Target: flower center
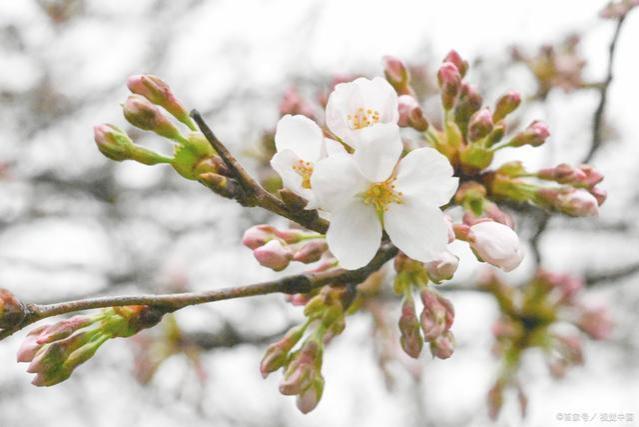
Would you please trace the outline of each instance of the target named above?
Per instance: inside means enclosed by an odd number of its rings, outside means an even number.
[[[293,164],[292,168],[296,173],[302,177],[302,187],[306,189],[311,189],[311,184],[310,179],[313,172],[313,166],[310,162],[306,162],[302,160],[300,160],[294,164]]]
[[[355,114],[349,114],[347,117],[349,123],[352,129],[355,130],[361,129],[379,123],[380,119],[380,115],[378,111],[373,109],[366,109],[361,107],[356,110]]]
[[[394,183],[395,179],[396,178],[392,177],[385,181],[372,184],[363,194],[363,200],[365,204],[368,204],[373,206],[379,214],[382,214],[388,210],[388,205],[395,203],[401,204],[403,200],[403,193],[396,191]]]

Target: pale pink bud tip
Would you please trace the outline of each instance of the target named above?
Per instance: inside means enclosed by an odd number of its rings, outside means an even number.
[[[398,58],[391,56],[384,56],[383,60],[385,77],[388,81],[399,93],[404,94],[410,93],[409,82],[410,78],[408,70],[403,61]]]
[[[429,126],[428,120],[424,117],[423,111],[416,99],[411,95],[403,95],[398,98],[399,122],[398,122],[401,127],[412,127],[417,130],[422,132],[427,130]]]
[[[587,191],[583,189],[578,189],[564,193],[560,193],[557,198],[559,208],[565,213],[572,216],[584,217],[591,216],[597,216],[599,212],[598,209],[599,204],[597,198]]]
[[[507,272],[514,270],[520,264],[523,259],[523,253],[519,239],[516,233],[509,227],[500,223],[492,221],[485,221],[476,224],[470,227],[469,240],[472,249],[480,259],[502,269]]]
[[[469,139],[472,141],[476,141],[485,137],[492,131],[493,127],[493,120],[492,115],[489,109],[485,108],[476,112],[471,118],[469,123],[468,132]]]
[[[271,240],[264,245],[254,250],[253,253],[255,257],[262,266],[273,269],[275,271],[280,271],[286,268],[289,264],[293,256],[289,249],[284,247],[279,240]]]
[[[498,122],[502,120],[511,113],[517,109],[521,102],[521,96],[518,92],[510,91],[498,99],[493,116],[494,122]]]
[[[262,246],[274,238],[275,228],[271,226],[262,224],[263,225],[259,225],[253,226],[246,230],[243,237],[243,244],[249,248],[254,250]]]
[[[469,66],[467,61],[465,61],[457,51],[451,50],[446,56],[442,62],[448,62],[453,64],[457,68],[462,78],[466,73]]]
[[[433,282],[438,283],[442,281],[452,279],[457,269],[459,262],[459,258],[448,251],[444,251],[438,258],[424,264],[429,277]]]

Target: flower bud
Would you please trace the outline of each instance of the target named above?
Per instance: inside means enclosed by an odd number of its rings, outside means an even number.
[[[597,340],[605,340],[610,336],[614,325],[609,312],[605,307],[597,307],[595,308],[584,308],[577,322],[577,326],[592,339]]]
[[[411,94],[410,83],[410,74],[405,64],[398,58],[391,56],[384,56],[383,59],[385,77],[390,84],[394,87],[398,94],[403,95]]]
[[[542,189],[537,192],[538,197],[543,201],[549,204],[566,215],[577,217],[598,216],[598,208],[599,204],[597,199],[589,192],[583,189],[566,188],[556,189]]]
[[[292,328],[278,341],[272,344],[267,348],[260,365],[260,372],[265,379],[268,375],[268,374],[277,370],[285,364],[288,354],[302,337],[306,329],[304,325]]]
[[[107,124],[103,124],[94,127],[94,139],[99,150],[106,157],[116,161],[130,160],[134,160],[143,164],[152,165],[160,163],[169,163],[171,159],[140,146],[134,144],[126,133],[113,125]]]
[[[424,338],[429,341],[441,335],[451,327],[454,320],[454,308],[449,300],[426,288],[420,294],[421,299],[424,307],[420,317]]]
[[[471,142],[477,141],[485,137],[492,131],[493,127],[493,122],[492,115],[488,108],[483,108],[476,112],[470,119],[468,127],[468,136]]]
[[[412,297],[408,298],[405,298],[402,305],[402,312],[398,323],[401,334],[400,341],[401,346],[405,353],[411,357],[418,358],[422,350],[423,344],[423,339],[420,330],[420,324],[416,314],[414,301]]]
[[[440,254],[438,258],[424,264],[429,278],[435,283],[439,283],[443,281],[452,279],[457,269],[459,262],[459,258],[446,250]]]
[[[123,113],[128,122],[134,126],[143,130],[152,131],[163,137],[180,142],[186,141],[184,137],[178,129],[156,106],[143,96],[134,94],[129,96],[123,106]]]
[[[253,226],[246,230],[243,237],[242,243],[249,248],[254,250],[266,244],[270,240],[274,239],[275,227],[265,224]]]
[[[178,120],[186,125],[192,130],[197,129],[186,108],[176,97],[170,87],[158,77],[153,75],[136,75],[129,77],[127,82],[127,86],[132,93],[142,96],[154,104],[160,105]]]
[[[281,117],[288,114],[293,115],[303,115],[315,120],[315,116],[312,105],[305,101],[301,96],[297,88],[292,86],[287,88],[283,96],[279,106],[279,113]]]
[[[442,62],[449,62],[455,65],[458,70],[461,77],[463,78],[468,70],[469,66],[468,62],[461,57],[457,51],[451,50],[446,56]]]
[[[267,243],[253,251],[254,256],[261,265],[276,271],[280,271],[286,268],[293,257],[293,255],[289,249],[283,246],[280,240],[275,239],[267,242]]]
[[[510,227],[493,221],[485,221],[476,224],[470,227],[470,232],[468,237],[471,247],[480,260],[487,262],[508,272],[516,268],[521,262],[523,258],[523,254],[518,236]]]
[[[324,379],[319,375],[314,378],[314,379],[311,385],[305,390],[297,396],[296,403],[297,408],[304,414],[306,414],[313,410],[317,405],[321,399],[323,393],[324,385]]]
[[[424,117],[423,111],[414,97],[410,95],[403,95],[398,98],[399,118],[399,126],[404,127],[411,127],[422,132],[427,130],[429,126],[428,120]]]
[[[489,416],[492,420],[496,420],[500,412],[503,405],[503,387],[502,383],[498,381],[492,386],[487,395],[489,412]]]
[[[440,359],[446,359],[453,355],[454,349],[454,337],[451,331],[445,331],[443,334],[430,341],[430,350],[432,355]]]
[[[483,101],[481,96],[473,86],[465,82],[462,82],[459,97],[455,109],[455,121],[464,132],[466,131],[470,117],[481,108]]]
[[[280,393],[287,395],[298,395],[305,391],[313,384],[315,377],[320,376],[316,365],[321,362],[321,356],[322,350],[319,343],[313,340],[307,340],[303,345],[299,352],[297,352],[288,365],[283,380],[280,384],[279,389]]]
[[[497,174],[506,176],[514,178],[519,177],[528,173],[521,161],[513,161],[502,164],[496,171]]]
[[[452,109],[454,107],[456,99],[461,87],[461,76],[457,67],[452,62],[444,62],[441,66],[437,74],[438,81],[441,92],[441,99],[443,107],[447,111]]]
[[[0,289],[0,329],[8,329],[13,328],[20,324],[24,319],[26,315],[26,308],[12,293],[5,289]]]
[[[293,256],[293,261],[301,262],[307,264],[312,263],[318,261],[327,250],[328,248],[326,241],[322,239],[317,239],[309,242],[304,245],[298,250],[297,250]]]
[[[499,122],[507,116],[517,109],[521,102],[521,96],[518,92],[514,91],[509,91],[498,99],[496,105],[492,118],[495,123]]]
[[[518,147],[528,145],[535,147],[542,145],[550,135],[549,129],[546,124],[540,121],[533,121],[525,130],[515,135],[508,145],[514,147]]]
[[[470,144],[463,148],[460,154],[460,159],[462,167],[465,173],[473,174],[488,167],[492,163],[494,156],[494,152],[490,149],[485,147],[481,144]]]
[[[596,187],[591,189],[590,188],[590,192],[597,201],[598,205],[599,206],[604,205],[603,204],[607,198],[607,192],[604,190]]]

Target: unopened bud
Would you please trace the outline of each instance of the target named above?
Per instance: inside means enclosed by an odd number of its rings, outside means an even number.
[[[443,334],[430,341],[430,350],[432,355],[440,359],[446,359],[453,355],[454,347],[455,343],[453,334],[449,331],[445,331]]]
[[[459,71],[453,63],[449,62],[444,62],[439,69],[437,74],[439,86],[441,91],[441,99],[443,107],[447,111],[452,109],[454,107],[456,99],[461,87],[461,76]]]
[[[428,289],[424,289],[420,294],[421,299],[424,306],[420,319],[423,332],[425,339],[430,341],[441,335],[451,327],[454,320],[454,308],[449,300]]]
[[[468,62],[462,58],[458,52],[452,49],[446,56],[442,62],[449,62],[454,64],[458,70],[461,77],[463,78],[468,70],[469,66]]]
[[[428,274],[428,276],[433,282],[438,283],[443,281],[452,279],[457,269],[459,262],[459,258],[446,250],[440,254],[438,258],[424,264]]]
[[[610,337],[614,325],[609,312],[605,307],[597,307],[595,308],[584,308],[577,322],[577,326],[592,339],[597,340],[604,340]]]
[[[103,124],[94,127],[94,139],[99,150],[106,157],[116,161],[133,160],[143,164],[152,165],[160,163],[170,163],[171,159],[140,146],[134,144],[127,134],[115,126],[108,124]]]
[[[603,205],[603,204],[607,198],[607,191],[604,190],[596,187],[591,189],[590,188],[590,192],[595,198],[599,206]]]
[[[471,144],[464,147],[460,153],[460,160],[464,171],[471,174],[475,172],[480,171],[488,167],[492,163],[494,156],[494,152],[488,148],[485,147],[481,144]]]
[[[283,381],[280,383],[279,392],[285,395],[298,395],[307,390],[313,383],[315,377],[319,376],[319,372],[317,366],[321,359],[322,350],[319,343],[314,340],[307,340],[302,346],[300,350],[292,359],[289,363],[285,373]]]
[[[455,109],[455,121],[464,132],[466,131],[470,117],[481,108],[483,101],[481,96],[473,86],[465,82],[462,82],[459,97]]]
[[[293,115],[303,115],[314,120],[315,116],[312,105],[305,101],[301,96],[297,88],[293,86],[286,89],[279,106],[279,110],[280,116],[284,116],[288,114]]]
[[[246,230],[243,237],[242,243],[249,248],[254,250],[266,244],[266,243],[274,238],[276,228],[269,225],[264,224],[253,226]]]
[[[403,95],[411,94],[410,83],[410,74],[405,64],[398,58],[391,56],[384,56],[383,60],[385,77],[390,84],[394,87],[398,94]]]
[[[12,293],[5,289],[0,289],[0,329],[9,329],[17,326],[23,321],[26,315],[26,308]]]
[[[321,375],[317,375],[314,379],[311,385],[307,389],[303,391],[297,396],[296,403],[297,408],[304,414],[311,412],[318,404],[321,399],[323,393],[324,385],[324,380]]]
[[[410,298],[405,298],[402,305],[402,312],[398,323],[401,334],[400,340],[401,346],[405,353],[411,357],[418,358],[422,350],[423,344],[423,339],[420,330],[420,323],[416,315],[414,300],[411,296]]]
[[[422,109],[415,98],[410,95],[403,95],[398,98],[399,120],[398,124],[402,127],[411,127],[422,132],[428,130],[429,124],[425,117]]]
[[[523,131],[517,134],[508,144],[509,146],[516,147],[527,145],[535,147],[542,145],[550,135],[549,129],[546,124],[540,121],[534,121]]]
[[[491,112],[487,107],[476,112],[471,118],[469,122],[468,129],[468,136],[470,141],[473,142],[477,141],[485,137],[492,131],[493,127],[493,120]]]
[[[317,239],[309,242],[302,246],[299,250],[294,253],[293,259],[294,261],[301,262],[306,264],[318,261],[327,250],[328,248],[326,241],[322,239]]]
[[[556,189],[548,189],[542,188],[537,191],[537,197],[541,200],[563,213],[570,216],[578,217],[597,216],[599,203],[597,199],[589,192],[583,189],[566,188]]]
[[[254,256],[262,266],[269,268],[275,271],[281,271],[287,267],[293,257],[293,255],[289,249],[283,246],[280,240],[275,239],[268,242],[262,246],[257,248],[253,252]]]
[[[468,237],[471,247],[480,260],[487,262],[502,269],[507,272],[511,271],[517,267],[521,262],[523,258],[523,253],[519,239],[516,233],[508,226],[492,221],[486,221],[475,224],[470,228],[470,232]]]
[[[500,381],[493,385],[489,391],[487,396],[489,412],[489,416],[492,420],[496,420],[500,412],[503,405],[503,387]]]
[[[205,173],[200,173],[197,177],[199,182],[221,196],[229,199],[237,198],[242,192],[240,185],[234,179],[215,173],[207,172]]]
[[[507,116],[517,109],[521,102],[521,96],[518,92],[514,91],[509,91],[498,99],[496,105],[492,118],[495,123],[499,122]]]
[[[181,134],[176,126],[162,113],[160,109],[143,96],[134,94],[129,96],[123,106],[123,112],[126,119],[134,126],[143,130],[152,131],[163,137],[174,140],[182,143],[186,139]]]
[[[130,77],[127,82],[127,86],[132,93],[143,96],[151,102],[161,106],[165,109],[178,120],[186,125],[192,130],[198,129],[193,122],[186,107],[178,100],[169,85],[156,76],[150,75],[135,75]]]
[[[302,337],[306,329],[303,325],[302,325],[290,329],[283,338],[269,346],[264,355],[260,365],[260,372],[265,379],[268,375],[268,374],[277,370],[285,364],[288,354]]]

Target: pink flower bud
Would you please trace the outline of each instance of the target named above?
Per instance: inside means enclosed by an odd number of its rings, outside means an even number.
[[[440,359],[446,359],[453,355],[454,349],[454,337],[451,331],[446,331],[441,335],[430,341],[430,350],[432,355]]]
[[[497,222],[505,225],[509,227],[514,229],[515,222],[512,216],[500,209],[498,205],[492,202],[484,203],[484,212],[487,217]]]
[[[123,112],[126,119],[134,126],[143,130],[152,131],[163,137],[181,142],[185,139],[181,134],[178,129],[156,106],[143,96],[134,94],[129,96],[123,106]]]
[[[414,300],[412,298],[405,298],[402,305],[402,312],[398,323],[401,334],[400,341],[401,346],[405,353],[411,357],[418,358],[422,350],[423,344],[423,339],[420,330],[420,324],[416,314]]]
[[[471,116],[480,109],[483,103],[482,97],[478,92],[476,88],[466,82],[462,82],[459,97],[455,109],[455,122],[459,125],[461,129],[466,129]]]
[[[437,259],[424,263],[428,276],[433,282],[438,283],[445,280],[451,280],[456,271],[459,263],[459,258],[448,251],[443,251]]]
[[[420,317],[422,329],[426,340],[432,340],[441,335],[451,327],[454,320],[454,308],[449,300],[428,289],[424,289],[420,295],[424,307]]]
[[[604,190],[596,187],[591,189],[590,188],[590,192],[597,201],[598,205],[599,206],[604,205],[603,204],[607,198],[607,192]]]
[[[387,80],[395,89],[398,93],[403,95],[412,93],[409,85],[410,83],[410,77],[409,72],[405,64],[398,58],[391,56],[384,56],[383,59],[384,69],[384,73]]]
[[[302,246],[299,250],[294,253],[293,259],[294,261],[301,262],[306,264],[315,262],[321,259],[322,255],[327,251],[328,247],[326,241],[322,239],[318,239],[316,240],[312,240]]]
[[[278,341],[272,344],[267,348],[260,365],[260,371],[263,377],[266,378],[268,374],[275,371],[285,365],[288,354],[302,337],[306,329],[304,326],[299,326],[291,329]]]
[[[581,165],[579,169],[585,176],[585,178],[582,182],[585,186],[589,187],[593,187],[601,182],[604,178],[603,174],[602,174],[593,167],[589,165]]]
[[[399,118],[398,126],[405,127],[411,127],[422,132],[428,130],[429,124],[424,116],[423,111],[414,97],[410,95],[403,95],[398,98]]]
[[[442,62],[449,62],[455,65],[458,70],[461,77],[464,77],[469,67],[468,62],[463,59],[457,51],[451,50],[446,56]]]
[[[479,140],[485,137],[492,131],[493,127],[493,121],[491,112],[487,107],[476,112],[470,119],[468,127],[468,134],[470,141],[474,142]]]
[[[249,248],[254,250],[266,244],[266,243],[274,238],[275,228],[269,225],[261,224],[263,225],[259,225],[253,226],[246,230],[244,234],[242,243]]]
[[[321,349],[319,344],[313,340],[307,340],[300,350],[290,362],[287,367],[283,381],[280,383],[279,392],[285,395],[298,395],[309,388],[312,385],[315,378],[319,373],[316,367],[318,361],[321,356]]]
[[[132,141],[125,132],[113,125],[107,124],[103,124],[94,127],[94,139],[98,148],[102,154],[111,159],[116,161],[120,161],[130,159],[130,154],[134,145]]]
[[[20,347],[17,354],[17,361],[25,363],[27,362],[31,362],[38,351],[42,346],[38,341],[39,335],[50,325],[43,325],[29,332]]]
[[[533,121],[525,130],[517,134],[509,143],[510,146],[517,147],[528,145],[535,147],[542,145],[550,135],[549,129],[546,124],[540,121]]]
[[[177,99],[169,85],[156,76],[150,75],[135,75],[130,77],[127,82],[127,86],[132,93],[143,96],[151,102],[161,106],[167,110],[170,114],[193,130],[197,130],[185,106]]]
[[[301,96],[297,88],[293,86],[286,89],[279,106],[280,117],[288,114],[293,115],[304,115],[314,120],[315,116],[312,105],[305,101]]]
[[[583,354],[583,347],[582,342],[580,337],[576,336],[556,336],[558,343],[558,350],[563,357],[566,362],[571,365],[582,365],[584,361]]]
[[[254,250],[253,251],[254,256],[262,266],[269,268],[275,271],[281,271],[287,267],[293,257],[293,255],[289,249],[283,246],[280,240],[275,239],[269,241],[264,245]]]
[[[614,325],[609,312],[605,307],[597,307],[595,308],[584,308],[577,322],[577,325],[582,331],[595,340],[605,340],[610,336]]]
[[[494,384],[489,391],[487,397],[488,400],[489,416],[492,420],[496,420],[500,412],[503,405],[503,387],[500,381]]]
[[[500,121],[517,109],[521,102],[521,96],[518,92],[514,91],[509,91],[498,99],[492,118],[495,123]]]
[[[322,396],[324,387],[324,380],[321,376],[317,376],[310,387],[305,390],[298,395],[296,401],[296,405],[299,410],[304,414],[311,412],[318,404]]]
[[[456,99],[461,87],[461,76],[457,67],[452,62],[444,62],[441,66],[437,74],[439,86],[441,91],[441,97],[443,108],[446,110],[450,110],[454,107]]]
[[[583,189],[576,189],[566,192],[560,192],[557,197],[557,203],[556,207],[564,213],[571,216],[581,217],[588,216],[597,216],[599,203],[597,199],[589,192]]]
[[[509,227],[494,221],[484,221],[476,224],[470,227],[469,240],[471,247],[475,253],[482,261],[487,262],[508,272],[514,270],[521,262],[523,258],[523,253],[517,234]]]

